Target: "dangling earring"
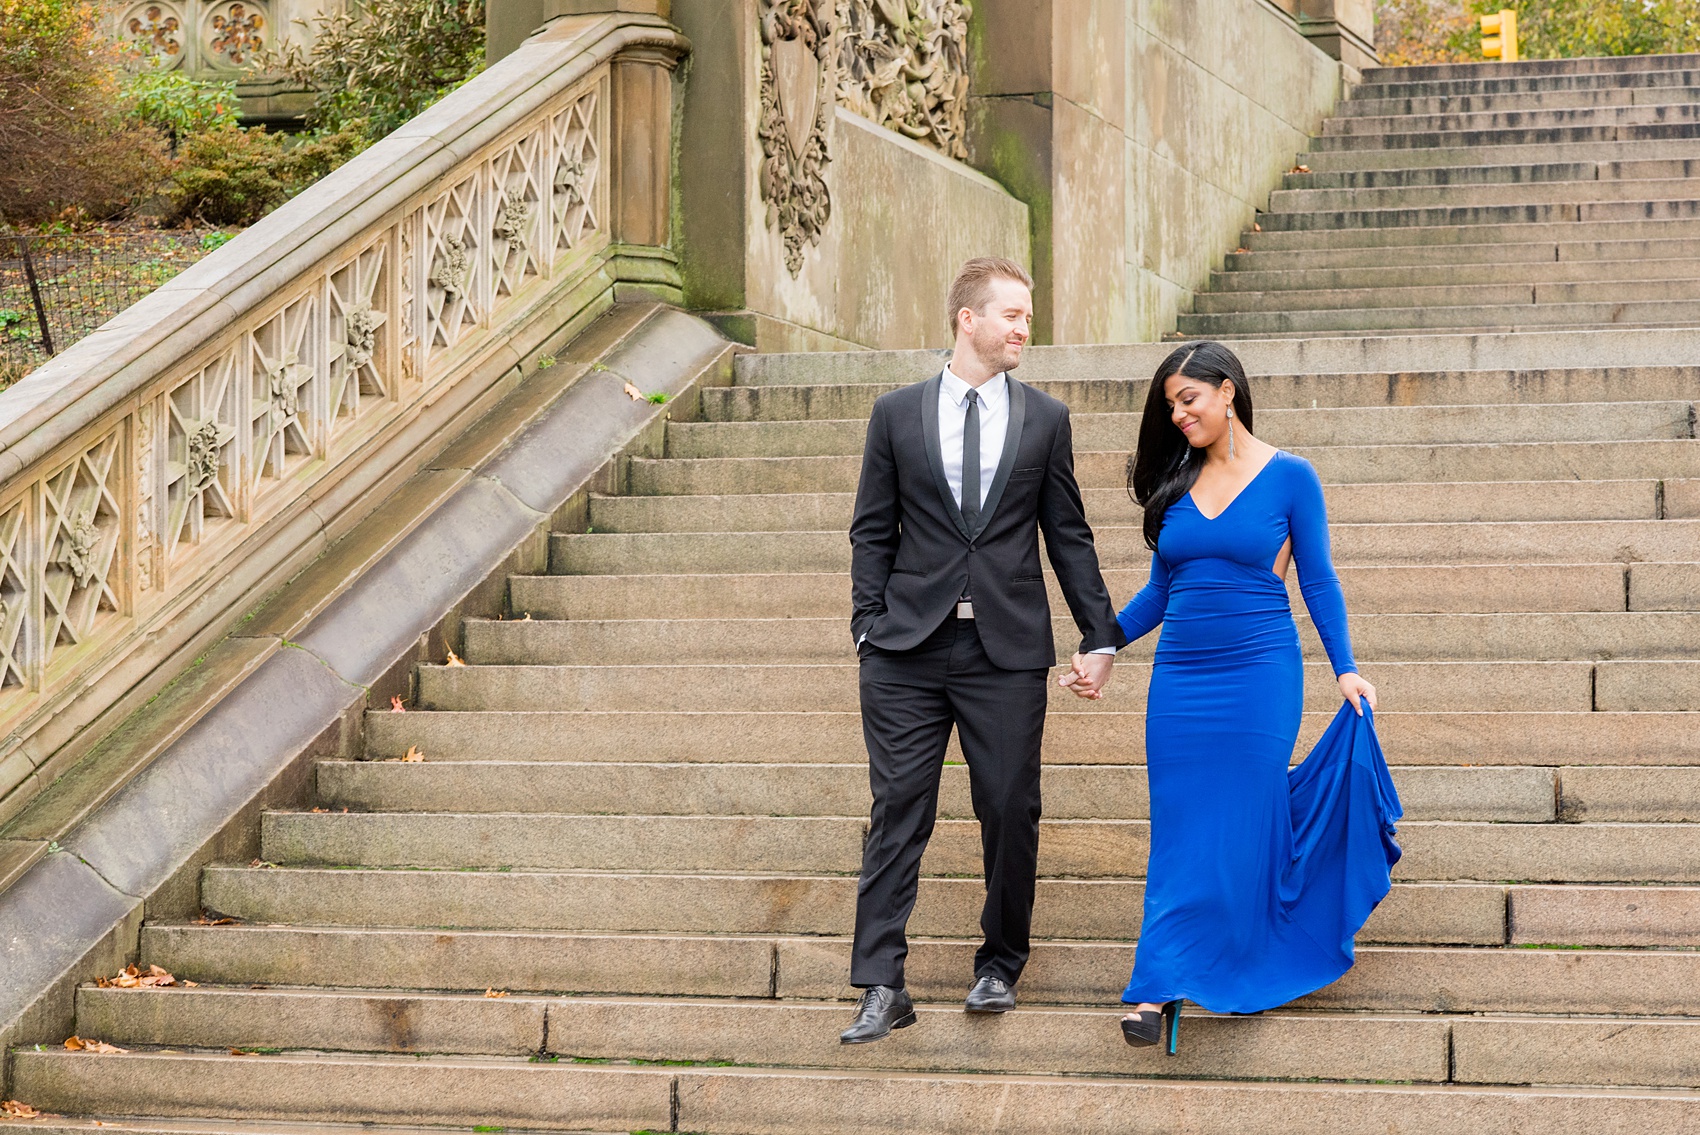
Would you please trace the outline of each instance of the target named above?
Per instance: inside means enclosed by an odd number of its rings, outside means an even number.
[[[1232,461],[1235,455],[1233,422],[1234,414],[1231,405],[1227,411],[1226,415],[1228,420],[1229,438],[1229,457]]]

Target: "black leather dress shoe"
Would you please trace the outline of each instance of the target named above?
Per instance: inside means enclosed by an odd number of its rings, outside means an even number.
[[[1013,988],[1001,980],[990,976],[981,976],[969,991],[965,1003],[965,1011],[972,1013],[1001,1013],[1011,1011],[1017,1006]]]
[[[856,1016],[851,1026],[840,1034],[841,1044],[847,1045],[873,1042],[889,1036],[892,1030],[904,1028],[914,1024],[917,1020],[912,1001],[905,989],[887,986],[875,986],[865,990],[857,1005]]]

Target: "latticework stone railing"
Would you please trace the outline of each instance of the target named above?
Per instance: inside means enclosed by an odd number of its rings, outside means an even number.
[[[515,367],[510,332],[550,308],[586,309],[623,279],[676,287],[669,235],[671,72],[687,45],[666,23],[643,15],[560,19],[475,80],[0,396],[0,821],[13,814],[81,751],[67,744],[120,693],[144,684],[171,647],[241,613],[219,597],[236,576],[263,581],[274,565],[318,551],[333,535],[339,488],[380,450],[392,454],[423,409],[465,383],[492,385]]]

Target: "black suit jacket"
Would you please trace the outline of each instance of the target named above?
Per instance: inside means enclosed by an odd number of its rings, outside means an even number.
[[[1066,405],[1007,376],[1010,415],[1004,449],[974,531],[969,530],[950,490],[943,468],[938,416],[940,376],[882,395],[873,406],[852,524],[852,637],[886,650],[911,650],[942,624],[962,594],[972,595],[978,631],[990,661],[1002,669],[1041,669],[1057,662],[1049,605],[1039,560],[1038,533],[1043,530],[1048,554],[1082,638],[1081,651],[1125,645],[1101,573],[1074,472],[1070,420]]]

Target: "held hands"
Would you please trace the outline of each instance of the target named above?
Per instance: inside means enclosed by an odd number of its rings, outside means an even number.
[[[1070,670],[1059,677],[1059,685],[1070,689],[1078,696],[1087,700],[1100,700],[1103,696],[1103,689],[1110,679],[1115,656],[1111,654],[1090,654],[1076,653],[1072,659]]]
[[[1349,672],[1339,676],[1338,683],[1344,698],[1353,705],[1360,717],[1363,713],[1360,697],[1367,702],[1372,710],[1377,709],[1377,699],[1375,687],[1355,672]]]

